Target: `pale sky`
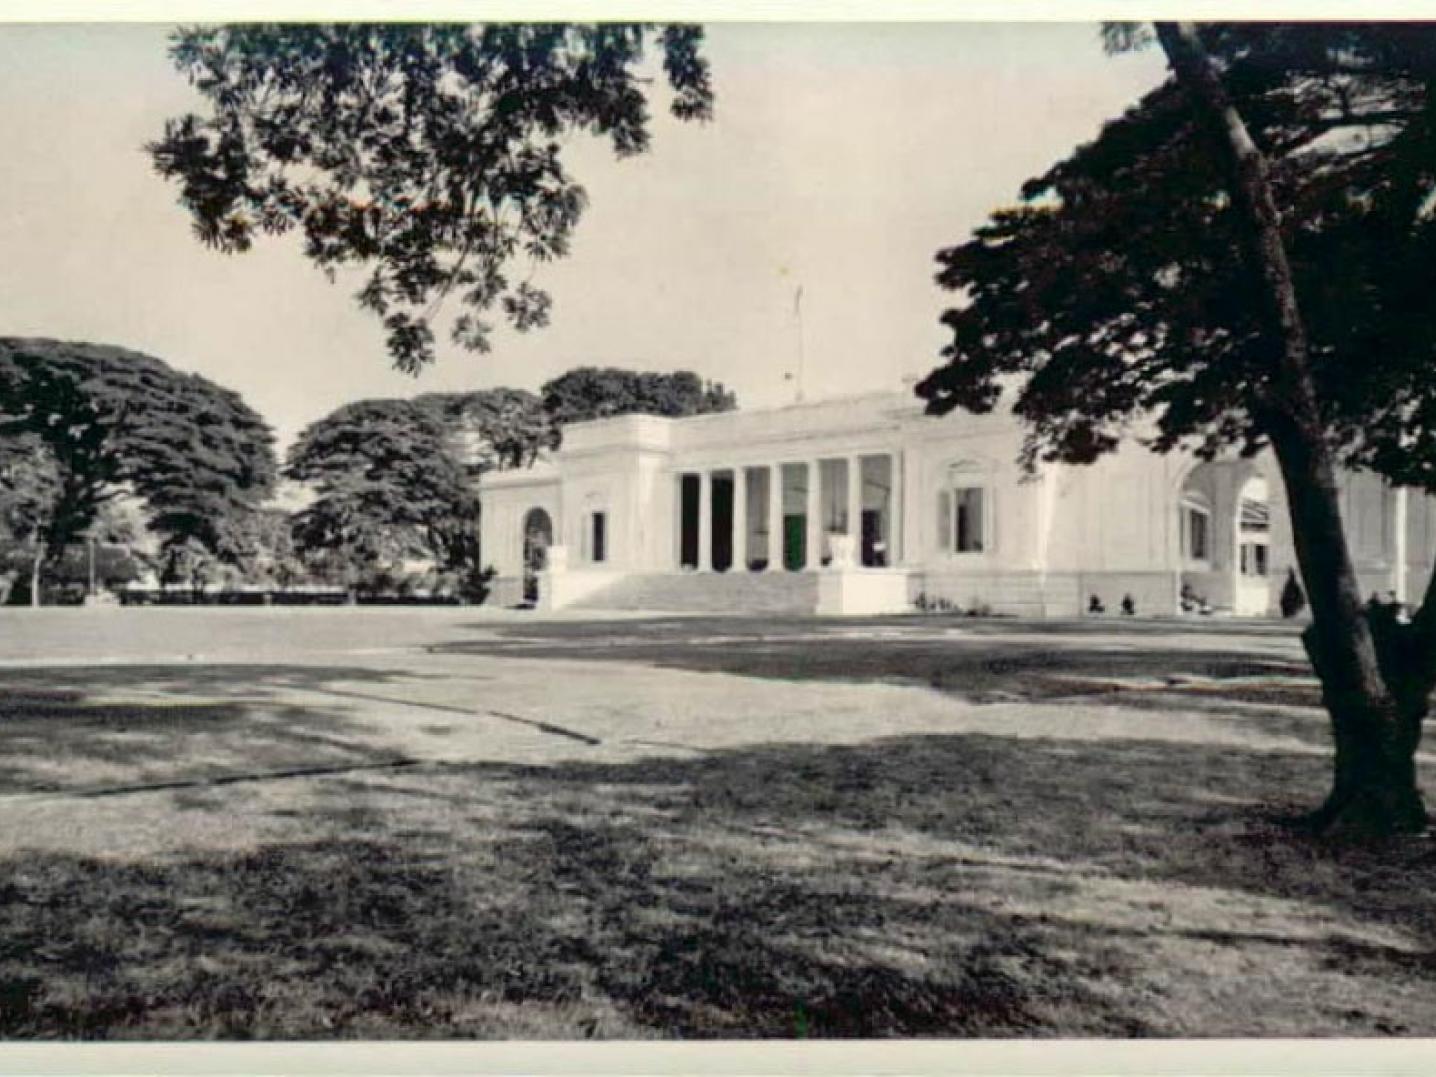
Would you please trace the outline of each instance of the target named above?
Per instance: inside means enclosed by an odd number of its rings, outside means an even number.
[[[657,108],[651,152],[620,162],[603,145],[580,139],[571,144],[570,166],[590,195],[569,259],[538,271],[555,302],[551,326],[524,334],[500,328],[488,356],[448,349],[418,379],[390,370],[380,325],[352,302],[357,277],[331,285],[290,239],[263,241],[244,256],[216,255],[194,240],[174,188],[154,175],[141,146],[160,132],[164,118],[199,106],[165,55],[167,28],[155,25],[73,25],[0,27],[0,335],[86,340],[133,348],[237,390],[274,425],[282,440],[349,399],[504,385],[532,389],[573,366],[592,364],[659,370],[687,368],[734,388],[745,408],[790,402],[800,349],[792,296],[801,284],[806,394],[810,398],[895,387],[934,366],[945,336],[936,319],[951,299],[933,284],[935,251],[964,239],[992,208],[1013,202],[1021,182],[1060,158],[1163,77],[1160,51],[1116,58],[1104,56],[1093,24],[722,24],[708,31],[717,105],[711,124],[678,124]]]

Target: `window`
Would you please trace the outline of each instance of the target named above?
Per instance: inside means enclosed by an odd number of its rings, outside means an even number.
[[[983,522],[983,490],[979,487],[963,487],[954,490],[955,506],[955,550],[960,553],[982,552],[984,545]]]
[[[1244,542],[1240,548],[1240,566],[1241,574],[1246,576],[1263,577],[1268,576],[1268,547],[1266,543],[1254,542]]]
[[[1203,507],[1192,504],[1185,504],[1182,510],[1183,524],[1182,531],[1186,556],[1193,560],[1208,560],[1210,556],[1210,513]]]
[[[606,561],[606,512],[600,512],[591,513],[590,546],[590,560],[595,563],[601,563]]]
[[[1260,476],[1251,478],[1243,487],[1238,502],[1239,554],[1239,566],[1241,576],[1259,578],[1268,576],[1268,541],[1271,529],[1270,510],[1267,498],[1267,484]]]
[[[982,553],[987,547],[986,489],[979,486],[958,486],[939,494],[939,544],[942,550],[957,553]]]

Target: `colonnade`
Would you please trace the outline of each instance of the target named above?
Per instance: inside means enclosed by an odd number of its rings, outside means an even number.
[[[892,563],[899,548],[898,476],[900,463],[895,453],[814,458],[752,466],[734,466],[684,470],[679,477],[697,476],[696,562],[688,565],[702,571],[715,571],[715,478],[732,477],[732,510],[726,522],[729,528],[729,563],[722,569],[748,571],[750,515],[763,503],[749,504],[749,474],[766,475],[766,504],[762,515],[766,525],[766,557],[755,551],[752,561],[766,561],[766,571],[803,570],[820,568],[824,557],[823,462],[845,461],[844,515],[838,531],[852,538],[854,562],[862,561],[863,475],[864,460],[886,460],[886,486],[880,508],[883,515],[882,563]],[[805,525],[802,565],[785,565],[785,517],[798,514],[785,511],[785,473],[791,476],[798,469],[802,469],[792,487],[804,489],[803,514]],[[678,519],[678,560],[684,564],[684,517],[680,492]]]

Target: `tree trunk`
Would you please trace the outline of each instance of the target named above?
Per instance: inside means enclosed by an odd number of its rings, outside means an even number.
[[[1339,512],[1336,481],[1323,444],[1312,445],[1280,417],[1271,420],[1272,440],[1287,490],[1298,559],[1312,605],[1313,622],[1302,638],[1322,686],[1323,701],[1331,717],[1335,749],[1333,786],[1324,804],[1309,819],[1319,830],[1336,827],[1356,833],[1375,834],[1418,831],[1426,825],[1426,813],[1416,782],[1414,757],[1426,711],[1426,690],[1416,685],[1407,648],[1410,639],[1391,611],[1376,607],[1363,612]]]
[[[36,549],[32,561],[30,579],[30,604],[32,608],[38,608],[41,604],[40,586],[41,570],[45,554],[45,547],[43,543],[37,542]]]
[[[1426,812],[1416,785],[1414,757],[1430,685],[1420,686],[1396,635],[1384,634],[1381,655],[1362,603],[1339,509],[1334,461],[1326,440],[1309,361],[1307,340],[1264,157],[1251,139],[1192,23],[1157,23],[1157,35],[1175,73],[1228,163],[1234,210],[1244,218],[1245,258],[1260,277],[1259,295],[1265,327],[1273,346],[1273,387],[1256,410],[1276,454],[1286,487],[1297,557],[1314,620],[1304,637],[1333,725],[1335,757],[1332,791],[1310,821],[1322,829],[1337,827],[1368,835],[1418,830],[1426,825]]]

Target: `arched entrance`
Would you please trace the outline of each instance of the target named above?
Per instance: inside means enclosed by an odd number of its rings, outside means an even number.
[[[1180,482],[1177,497],[1180,568],[1180,608],[1186,612],[1220,612],[1250,616],[1266,615],[1270,604],[1270,497],[1267,479],[1251,460],[1206,461],[1186,472]]]
[[[1270,502],[1267,479],[1258,474],[1251,474],[1238,489],[1235,515],[1237,556],[1235,560],[1236,578],[1234,610],[1239,615],[1264,616],[1269,614],[1272,598],[1269,582],[1270,566]]]
[[[543,508],[533,508],[524,516],[523,533],[523,601],[536,602],[538,598],[538,574],[546,568],[549,548],[553,542],[553,525],[549,514]]]

